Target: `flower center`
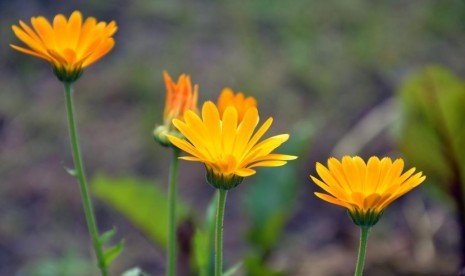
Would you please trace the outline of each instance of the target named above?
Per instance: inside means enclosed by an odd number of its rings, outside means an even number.
[[[222,154],[217,160],[215,163],[217,167],[218,172],[222,173],[223,174],[232,174],[236,170],[237,162],[235,156],[228,154],[224,155]]]

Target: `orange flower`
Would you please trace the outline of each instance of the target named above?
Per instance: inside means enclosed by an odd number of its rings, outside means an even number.
[[[275,149],[288,140],[289,134],[276,135],[259,142],[271,125],[273,120],[269,118],[257,129],[259,118],[258,110],[254,107],[250,108],[246,113],[243,121],[239,122],[237,110],[233,107],[228,107],[221,118],[213,102],[209,101],[203,104],[201,117],[197,114],[190,111],[186,112],[184,121],[174,119],[173,123],[186,139],[182,139],[168,134],[169,141],[192,156],[180,157],[185,160],[205,163],[207,170],[207,179],[209,183],[217,188],[226,189],[234,188],[242,182],[243,178],[256,174],[255,167],[275,167],[285,165],[288,161],[298,158],[291,155],[272,153]]]
[[[172,146],[166,135],[168,134],[183,138],[182,134],[178,132],[172,123],[173,119],[178,119],[182,120],[186,111],[190,111],[197,112],[198,86],[197,84],[192,87],[191,80],[189,76],[185,74],[180,75],[176,84],[166,71],[163,72],[166,89],[166,97],[164,113],[164,124],[156,127],[153,133],[155,140],[164,146]]]
[[[164,123],[169,129],[173,129],[172,120],[175,119],[182,119],[183,115],[187,110],[191,110],[197,113],[198,86],[197,84],[192,88],[191,80],[188,75],[182,74],[178,79],[177,83],[174,83],[168,73],[164,72],[164,77],[166,88],[166,98],[164,114]]]
[[[233,91],[229,88],[224,88],[219,96],[217,106],[221,117],[223,117],[223,113],[225,112],[226,108],[230,106],[234,106],[238,113],[238,121],[241,122],[247,110],[251,107],[257,107],[257,103],[254,97],[246,97],[242,92],[238,92],[235,96]]]
[[[61,81],[72,82],[78,79],[82,75],[82,70],[95,62],[108,53],[114,46],[115,42],[112,36],[117,30],[116,22],[112,21],[108,24],[104,22],[99,22],[93,17],[88,17],[83,24],[82,14],[78,11],[74,11],[68,19],[63,15],[59,14],[54,17],[53,25],[45,18],[41,16],[31,18],[32,29],[22,21],[19,21],[19,26],[15,25],[12,26],[13,31],[18,38],[26,44],[27,48],[25,48],[10,44],[11,47],[17,50],[43,59],[49,62],[53,67],[55,73]]]
[[[419,185],[425,180],[425,176],[420,172],[414,174],[416,168],[412,168],[403,173],[404,163],[403,159],[397,159],[393,162],[390,158],[386,157],[381,159],[375,156],[371,157],[366,164],[363,159],[357,156],[353,157],[348,156],[344,156],[341,162],[334,158],[328,158],[327,167],[320,163],[316,163],[316,170],[321,179],[311,176],[311,178],[317,185],[323,189],[326,193],[315,192],[316,196],[327,202],[345,207],[348,211],[354,222],[358,225],[372,226],[377,222],[387,206],[395,200]]]

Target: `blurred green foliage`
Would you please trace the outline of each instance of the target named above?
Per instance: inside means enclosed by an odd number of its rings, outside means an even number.
[[[209,276],[214,274],[214,248],[215,226],[215,220],[217,209],[218,192],[215,193],[211,200],[205,213],[205,220],[198,225],[195,232],[193,244],[194,244],[194,250],[196,266],[198,268],[200,276]]]
[[[98,273],[96,267],[93,263],[88,260],[81,257],[72,252],[69,252],[64,255],[58,258],[44,258],[37,261],[29,264],[19,270],[15,275],[20,276],[28,276],[32,275],[37,276],[53,276],[76,275],[93,275]]]
[[[92,191],[95,196],[103,201],[122,214],[149,237],[153,241],[162,248],[166,248],[168,235],[167,230],[168,230],[167,207],[168,205],[166,193],[158,187],[156,183],[153,181],[132,177],[110,177],[103,175],[97,175],[91,182]],[[188,209],[185,203],[178,201],[176,218],[178,223],[187,217],[188,213]]]
[[[258,174],[248,181],[253,181],[249,186],[247,192],[244,196],[245,208],[250,220],[250,225],[248,229],[247,238],[248,242],[253,246],[245,261],[245,265],[248,275],[280,275],[280,273],[268,268],[267,259],[277,245],[283,233],[286,224],[293,214],[297,201],[300,182],[300,178],[298,172],[299,167],[295,161],[291,161],[283,167],[271,169],[266,169],[262,168]],[[310,148],[314,133],[315,128],[314,123],[310,120],[305,120],[295,124],[291,132],[291,141],[281,146],[278,150],[305,159],[305,154]]]
[[[465,82],[446,69],[438,66],[428,66],[411,75],[405,82],[400,90],[399,97],[402,108],[402,119],[398,142],[399,148],[403,152],[410,162],[425,172],[429,179],[436,181],[445,192],[450,193],[454,182],[463,182],[465,173]]]
[[[398,141],[400,149],[412,164],[423,170],[426,176],[450,199],[455,203],[458,225],[462,265],[465,264],[465,107],[465,82],[447,69],[437,66],[429,66],[420,70],[407,79],[401,89],[399,96],[402,108],[402,123]]]

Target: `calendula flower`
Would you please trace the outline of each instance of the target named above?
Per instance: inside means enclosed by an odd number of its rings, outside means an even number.
[[[344,156],[341,162],[334,158],[328,159],[327,167],[319,163],[316,164],[316,170],[321,179],[320,180],[312,176],[310,178],[328,194],[315,192],[315,195],[328,202],[347,208],[350,215],[356,225],[367,226],[371,226],[376,223],[387,206],[395,200],[420,184],[425,180],[425,176],[420,172],[413,174],[416,168],[411,168],[403,174],[404,162],[402,159],[398,159],[393,162],[387,157],[380,159],[374,156],[369,159],[367,163],[361,158],[357,156],[354,157]]]
[[[257,101],[252,97],[246,97],[241,91],[236,94],[229,88],[224,88],[221,93],[218,99],[217,105],[219,110],[220,116],[224,116],[223,115],[228,106],[234,106],[238,113],[238,121],[241,122],[247,110],[251,107],[257,107]]]
[[[163,72],[166,89],[166,97],[164,113],[164,122],[167,127],[168,125],[170,129],[173,129],[172,120],[181,118],[187,110],[191,110],[197,112],[198,89],[198,85],[196,84],[192,87],[190,76],[183,74],[179,77],[177,83],[173,82],[171,78],[167,72]]]
[[[83,22],[82,14],[78,11],[74,11],[68,19],[63,15],[59,14],[54,17],[53,25],[45,18],[41,16],[31,18],[31,22],[32,28],[27,25],[23,21],[19,21],[19,26],[15,25],[12,26],[13,31],[18,38],[28,47],[26,48],[10,44],[11,47],[17,50],[43,59],[47,61],[51,64],[56,75],[60,81],[67,82],[73,82],[79,78],[82,74],[83,69],[94,63],[109,52],[114,46],[115,42],[112,36],[117,30],[116,22],[112,21],[108,24],[104,22],[99,22],[93,17],[89,17]]]
[[[154,135],[155,139],[165,146],[169,146],[171,145],[165,134],[169,134],[181,137],[181,136],[175,129],[172,122],[173,119],[183,119],[184,113],[188,110],[195,112],[197,112],[198,86],[196,83],[193,87],[189,76],[183,73],[179,77],[177,83],[173,82],[173,81],[167,72],[163,72],[166,89],[166,96],[164,114],[163,118],[165,123],[154,130]]]
[[[175,127],[183,134],[187,141],[173,136],[168,135],[169,141],[179,148],[192,155],[180,158],[190,161],[203,162],[207,169],[207,178],[210,184],[217,188],[228,190],[240,184],[243,179],[256,173],[254,167],[268,167],[281,166],[287,163],[286,161],[296,159],[296,156],[271,153],[289,138],[288,134],[277,135],[258,142],[272,124],[272,118],[267,119],[263,125],[255,132],[256,127],[259,121],[258,108],[252,107],[245,112],[243,120],[239,122],[238,112],[234,106],[227,107],[221,117],[217,107],[211,102],[206,102],[202,108],[202,119],[195,112],[187,111],[184,115],[184,122],[178,119],[172,120]]]

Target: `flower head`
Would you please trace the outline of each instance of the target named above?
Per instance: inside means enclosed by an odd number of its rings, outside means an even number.
[[[183,115],[187,110],[191,110],[197,113],[198,85],[196,84],[192,87],[190,76],[183,74],[179,77],[177,83],[173,82],[171,78],[167,72],[163,72],[166,89],[166,97],[164,115],[164,122],[167,127],[168,125],[170,129],[174,128],[172,124],[172,119],[182,119]]]
[[[357,225],[372,226],[377,222],[385,209],[389,204],[395,200],[420,184],[425,180],[425,176],[420,172],[413,175],[415,168],[412,168],[403,174],[404,162],[402,159],[398,159],[393,162],[387,157],[382,158],[381,160],[377,157],[371,157],[366,164],[362,158],[356,156],[354,157],[344,156],[341,162],[334,158],[328,159],[327,168],[323,165],[319,163],[316,164],[316,170],[321,180],[311,176],[311,179],[319,186],[329,194],[315,192],[316,196],[328,202],[347,208],[350,215],[353,220]]]
[[[172,146],[166,135],[169,134],[181,137],[183,136],[177,132],[172,122],[173,119],[178,119],[182,120],[184,115],[187,110],[190,110],[197,113],[198,111],[197,107],[198,93],[198,86],[196,83],[193,87],[189,76],[185,74],[180,75],[176,84],[173,81],[167,72],[163,72],[166,89],[166,99],[163,120],[164,118],[164,124],[157,127],[154,131],[154,138],[164,146]]]
[[[188,141],[172,136],[168,136],[169,140],[177,147],[192,155],[180,158],[190,161],[203,162],[207,169],[207,178],[210,184],[217,188],[224,189],[230,189],[240,184],[243,179],[256,173],[254,167],[268,167],[281,166],[287,163],[286,161],[296,159],[296,156],[272,153],[273,150],[289,139],[289,134],[276,135],[257,143],[271,125],[273,118],[269,118],[256,132],[256,127],[259,121],[258,111],[255,107],[249,108],[246,112],[242,121],[238,121],[238,112],[234,106],[227,107],[221,117],[217,107],[211,102],[206,102],[202,108],[202,118],[192,111],[187,111],[184,116],[184,121],[176,119],[172,122],[180,132],[186,137]]]
[[[238,121],[241,122],[247,110],[252,107],[257,107],[257,103],[254,97],[247,97],[241,92],[239,92],[235,95],[233,91],[229,88],[224,88],[219,96],[217,106],[222,117],[227,107],[231,106],[235,107],[238,113]]]
[[[13,32],[22,42],[26,44],[27,48],[17,46],[10,44],[11,47],[19,51],[47,60],[52,66],[55,73],[60,81],[68,82],[72,82],[78,79],[82,74],[83,69],[97,61],[111,50],[116,42],[112,37],[117,30],[116,22],[112,21],[108,24],[104,22],[99,22],[93,17],[89,17],[83,22],[82,14],[78,11],[74,11],[68,19],[63,15],[59,14],[54,17],[53,25],[45,18],[41,16],[31,18],[31,22],[32,28],[27,25],[23,21],[19,21],[19,26],[15,25],[12,26]]]

